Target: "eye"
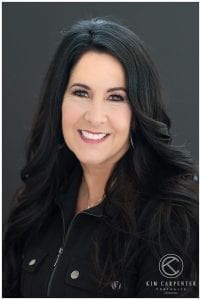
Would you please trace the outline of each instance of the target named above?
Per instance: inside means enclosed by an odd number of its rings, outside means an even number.
[[[125,97],[121,95],[115,94],[111,95],[110,94],[109,100],[117,102],[121,102],[125,101]]]
[[[88,92],[84,90],[79,90],[81,89],[73,91],[73,95],[80,97],[88,97]]]

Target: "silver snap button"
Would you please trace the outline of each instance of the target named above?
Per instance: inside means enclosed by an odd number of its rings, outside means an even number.
[[[113,281],[111,284],[112,289],[115,290],[120,290],[121,288],[121,283],[118,281]]]
[[[79,271],[78,270],[74,270],[73,272],[72,270],[70,277],[71,275],[71,279],[77,279],[79,276]]]
[[[196,175],[194,175],[193,178],[194,181],[198,181],[198,176]]]
[[[31,259],[28,264],[30,266],[34,265],[36,263],[36,259]]]

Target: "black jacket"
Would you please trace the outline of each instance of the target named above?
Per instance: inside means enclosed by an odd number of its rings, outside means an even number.
[[[36,236],[30,236],[27,240],[23,253],[23,260],[20,278],[20,288],[21,294],[17,297],[63,297],[67,298],[72,297],[147,297],[181,297],[181,292],[188,291],[186,297],[198,297],[195,287],[191,290],[190,286],[197,286],[198,282],[191,281],[181,275],[174,278],[171,277],[167,278],[167,274],[171,275],[175,272],[181,271],[182,265],[176,256],[170,256],[173,254],[178,254],[167,245],[167,252],[163,254],[169,255],[161,266],[159,260],[146,248],[140,252],[138,256],[132,264],[132,270],[127,271],[125,280],[127,289],[119,280],[119,278],[114,278],[107,287],[101,288],[93,275],[93,268],[91,262],[91,257],[92,241],[97,225],[102,224],[108,217],[105,212],[103,202],[97,206],[82,212],[75,216],[74,215],[75,204],[81,177],[78,173],[73,179],[71,186],[67,193],[61,194],[56,201],[57,205],[54,213],[45,228]],[[183,266],[185,270],[185,261]]]

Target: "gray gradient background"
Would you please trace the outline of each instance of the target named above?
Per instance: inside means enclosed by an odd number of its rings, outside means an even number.
[[[20,177],[20,171],[23,165],[25,152],[24,147],[27,136],[29,132],[34,112],[36,108],[38,95],[42,81],[51,59],[61,38],[61,30],[68,27],[75,21],[85,18],[111,16],[136,32],[146,44],[159,70],[163,84],[169,114],[172,120],[172,131],[174,135],[174,144],[179,145],[184,144],[191,153],[194,161],[198,162],[198,10],[198,3],[176,3],[156,2],[151,3],[129,2],[125,3],[121,2],[102,2],[59,3],[53,2],[51,3],[3,3],[3,128],[3,213],[4,220],[7,215],[9,204],[16,189],[21,184]]]

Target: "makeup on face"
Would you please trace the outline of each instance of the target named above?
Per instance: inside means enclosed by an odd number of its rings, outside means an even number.
[[[130,125],[132,113],[126,90],[126,78],[124,70],[120,62],[115,58],[108,54],[89,51],[82,56],[73,69],[64,95],[62,107],[62,129],[64,138],[67,145],[70,149],[77,157],[82,164],[89,164],[97,165],[101,164],[114,163],[120,159],[127,150],[129,146],[129,139]]]

